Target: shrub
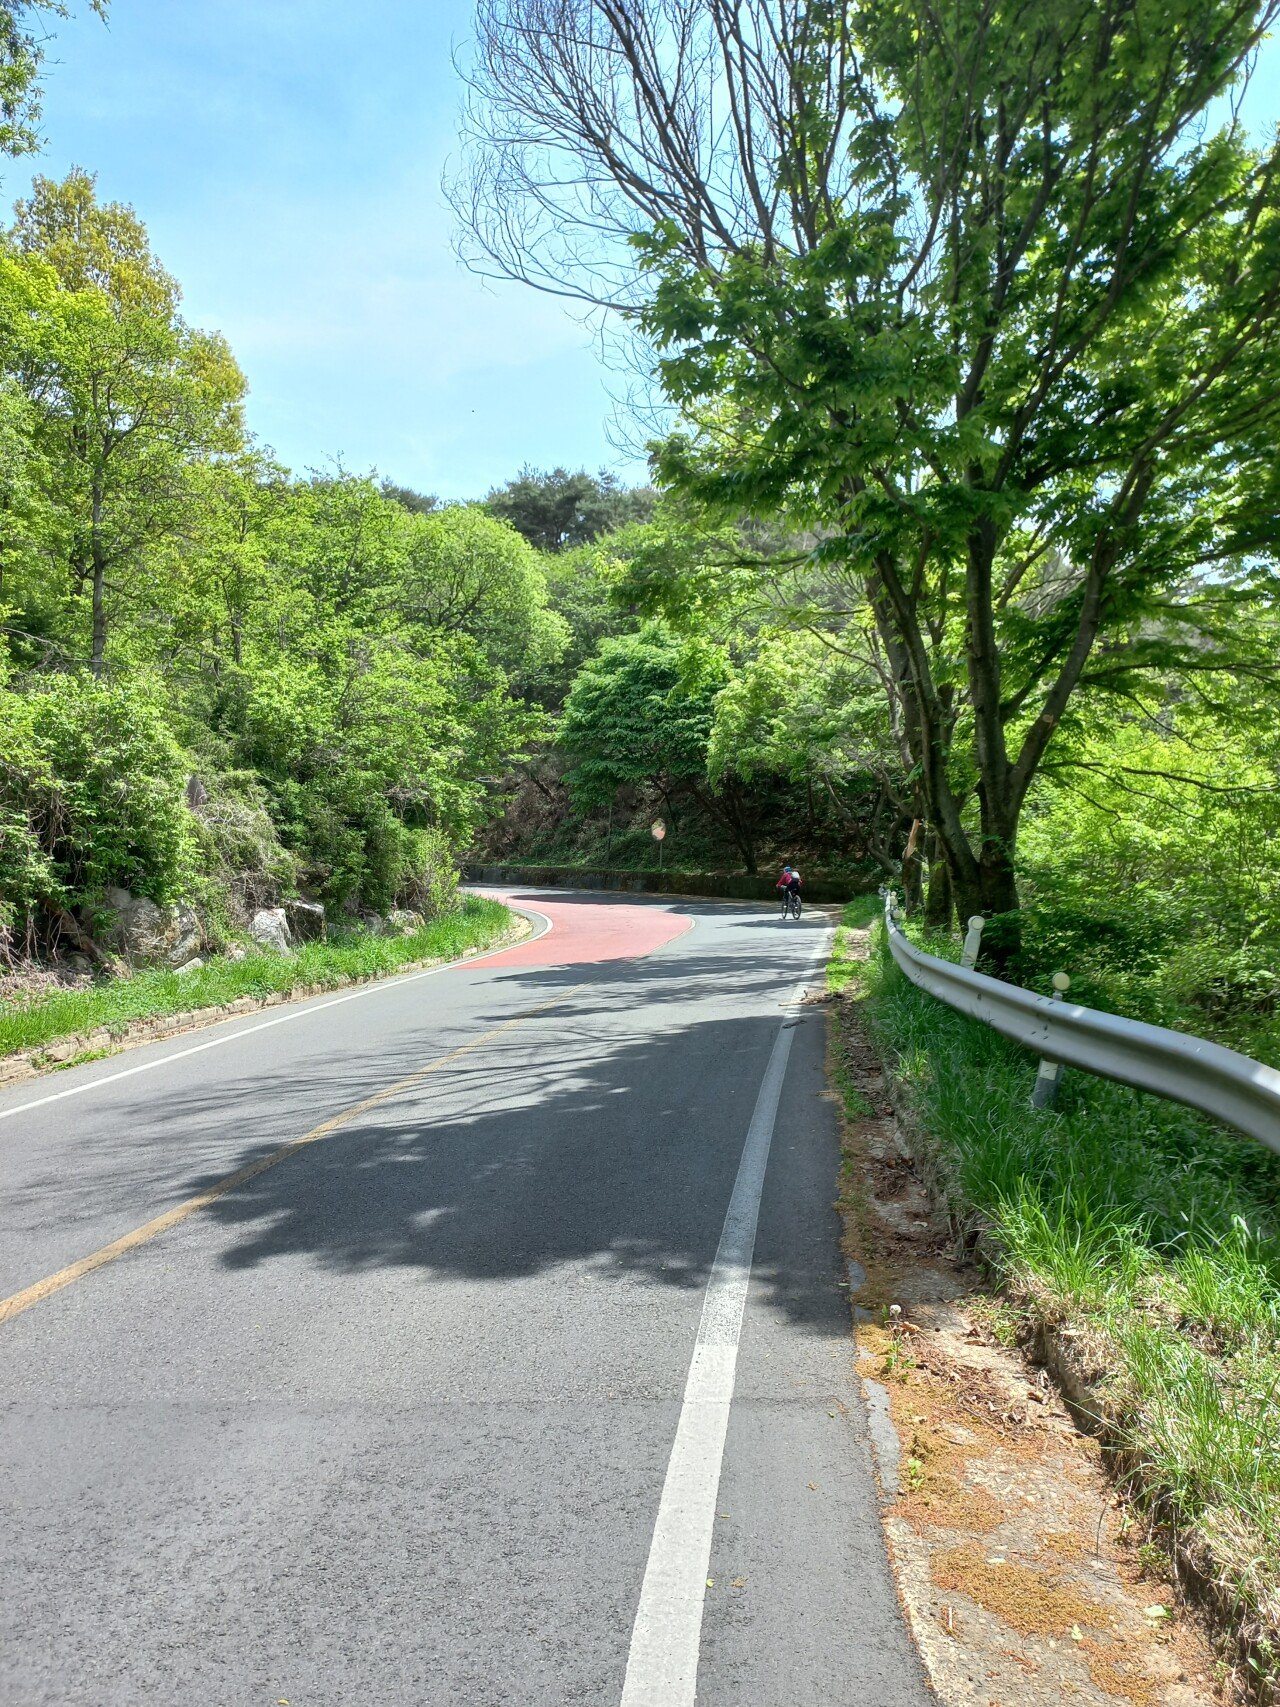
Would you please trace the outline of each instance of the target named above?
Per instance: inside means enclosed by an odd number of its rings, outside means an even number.
[[[0,684],[0,919],[10,928],[44,904],[63,905],[100,896],[108,885],[119,885],[163,904],[181,893],[191,873],[196,845],[184,797],[187,760],[166,724],[158,690],[146,678],[113,685],[78,675],[57,675],[29,681],[24,690]]]

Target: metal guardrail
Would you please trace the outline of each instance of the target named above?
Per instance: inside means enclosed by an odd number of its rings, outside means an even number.
[[[885,896],[885,919],[890,949],[897,965],[914,984],[961,1012],[979,1020],[1050,1061],[1077,1068],[1198,1109],[1280,1152],[1280,1072],[1223,1046],[1186,1034],[1041,995],[925,953],[908,939],[893,916],[893,897]]]

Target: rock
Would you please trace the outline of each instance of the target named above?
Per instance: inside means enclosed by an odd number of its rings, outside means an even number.
[[[248,950],[243,943],[233,942],[226,947],[225,958],[232,962],[239,962],[247,957]]]
[[[293,944],[288,922],[283,908],[260,909],[254,914],[249,927],[249,934],[259,946],[273,951],[287,954],[291,952]]]
[[[421,914],[411,910],[393,908],[387,916],[386,924],[392,932],[404,935],[412,934],[423,927],[424,921]]]
[[[323,904],[299,899],[285,901],[283,909],[292,935],[298,941],[323,941],[326,936],[326,919]]]
[[[204,930],[198,915],[187,903],[178,903],[171,911],[169,924],[176,937],[166,956],[169,966],[175,969],[185,969],[185,964],[205,946]]]
[[[118,890],[108,890],[105,898],[112,907],[113,917],[103,936],[104,945],[113,952],[122,954],[131,961],[143,961],[162,958],[170,943],[170,923],[163,909],[147,898],[132,896]],[[122,892],[127,896],[123,903],[115,904],[115,900]]]
[[[197,956],[173,969],[179,976],[205,967],[206,962],[203,958]]]
[[[362,929],[368,934],[376,936],[387,934],[389,922],[380,915],[371,911],[360,911],[357,915],[357,921]]]
[[[195,909],[185,902],[162,908],[148,898],[136,896],[115,886],[105,889],[103,901],[112,916],[100,939],[104,947],[134,963],[163,961],[172,968],[185,964],[206,945],[203,923]]]
[[[67,966],[76,973],[84,973],[91,972],[93,964],[89,957],[77,952],[67,956]]]

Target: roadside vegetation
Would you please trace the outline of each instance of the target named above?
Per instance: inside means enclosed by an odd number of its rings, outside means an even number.
[[[1039,989],[1061,968],[1081,1000],[1280,1059],[1280,141],[1250,133],[1239,102],[1280,0],[1075,0],[985,8],[778,6],[771,0],[478,0],[456,195],[464,247],[479,264],[624,314],[668,413],[650,450],[653,487],[563,468],[526,468],[482,498],[454,501],[341,467],[295,474],[246,430],[244,378],[224,338],[193,327],[136,211],[102,199],[90,172],[34,179],[0,236],[0,932],[6,1048],[258,992],[318,986],[486,941],[497,915],[455,899],[459,860],[653,869],[658,816],[671,870],[759,873],[784,856],[841,883],[898,883],[913,927],[950,953],[966,916],[984,913],[986,968]],[[1068,1075],[1056,1112],[1032,1114],[1026,1059],[903,985],[879,955],[855,972],[844,938],[829,976],[842,1003],[856,998],[933,1149],[957,1229],[978,1236],[1032,1324],[1074,1336],[1143,1509],[1232,1604],[1271,1676],[1280,1580],[1276,1411],[1280,1174],[1270,1155],[1167,1105]],[[0,34],[0,155],[34,148],[44,5],[15,3]],[[286,905],[323,909],[331,942],[233,963],[220,953]],[[383,934],[396,910],[427,920],[415,938]]]
[[[916,1137],[917,1154],[961,1241],[977,1251],[1003,1280],[1023,1338],[1043,1353],[1050,1339],[1103,1434],[1113,1467],[1153,1545],[1169,1557],[1193,1593],[1206,1590],[1241,1645],[1240,1665],[1264,1699],[1280,1688],[1280,1158],[1260,1146],[1159,1099],[1068,1071],[1055,1110],[1036,1114],[1030,1100],[1036,1062],[1027,1053],[919,991],[895,969],[878,922],[867,958],[865,938],[871,907],[849,907],[827,976],[830,989],[845,992],[838,1024],[866,1026],[889,1070],[900,1110]]]
[[[391,975],[410,965],[451,959],[492,946],[513,926],[513,914],[499,902],[468,894],[459,907],[403,935],[376,936],[363,929],[337,933],[329,941],[304,944],[293,956],[254,951],[238,959],[219,957],[188,973],[153,968],[90,985],[24,1000],[10,1000],[0,1007],[0,1056],[26,1049],[37,1049],[60,1038],[106,1030],[114,1037],[136,1020],[225,1006],[245,997],[260,1000],[271,995],[307,994]]]

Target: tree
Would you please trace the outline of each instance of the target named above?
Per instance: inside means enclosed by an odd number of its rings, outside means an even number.
[[[556,739],[573,763],[565,778],[575,802],[584,809],[611,804],[619,788],[640,787],[654,791],[674,821],[674,802],[685,793],[722,822],[742,853],[749,872],[757,866],[748,806],[732,775],[723,775],[718,786],[708,786],[708,750],[717,696],[730,678],[727,660],[719,649],[693,639],[679,641],[657,623],[648,623],[639,632],[605,640],[576,676],[565,703]]]
[[[572,474],[562,467],[547,473],[525,466],[518,478],[490,492],[484,503],[493,514],[508,522],[540,551],[555,552],[585,544],[629,522],[647,520],[657,497],[649,488],[623,488],[616,476],[604,469],[596,478],[581,470]]]
[[[44,54],[42,38],[32,26],[37,14],[67,17],[69,9],[58,0],[0,0],[0,154],[15,156],[36,151],[40,144],[37,128],[40,112],[39,83]],[[90,0],[91,10],[105,19],[107,0]]]
[[[767,635],[744,648],[745,655],[717,697],[708,747],[708,777],[713,786],[724,788],[732,778],[757,790],[772,778],[785,785],[796,806],[794,834],[815,835],[820,818],[835,817],[843,841],[857,859],[876,864],[885,875],[897,874],[894,838],[911,816],[902,763],[885,723],[880,685],[872,672],[835,653],[809,632]]]
[[[382,480],[381,489],[384,496],[394,501],[413,514],[431,514],[440,508],[440,501],[436,496],[419,492],[414,489],[395,484],[389,480]]]
[[[548,584],[537,554],[515,530],[475,505],[453,505],[428,515],[414,516],[407,529],[403,568],[394,587],[387,589],[390,605],[408,628],[422,632],[471,635],[488,659],[522,681],[559,659],[567,640],[566,624],[548,608]]]
[[[180,528],[190,465],[202,458],[235,451],[242,441],[243,378],[222,338],[188,328],[178,315],[178,287],[151,254],[144,229],[128,207],[96,204],[93,178],[74,170],[62,184],[37,177],[31,200],[19,203],[12,248],[0,254],[0,344],[39,421],[35,442],[44,454],[66,528],[67,565],[74,590],[89,593],[91,612],[88,660],[97,675],[104,669],[112,599],[125,596],[146,544]]]
[[[1237,121],[1207,125],[1206,108],[1238,79],[1280,7],[1275,0],[1068,0],[1049,8],[1024,0],[996,9],[901,0],[859,14],[832,0],[801,7],[769,0],[481,0],[468,173],[454,189],[477,252],[504,273],[608,303],[634,315],[657,347],[663,387],[687,418],[658,458],[661,477],[724,513],[786,514],[820,536],[812,559],[841,591],[833,630],[871,612],[925,816],[965,912],[1014,909],[1016,834],[1028,793],[1068,708],[1090,694],[1123,694],[1151,667],[1262,669],[1238,603],[1275,586],[1276,434],[1280,424],[1280,154],[1250,147]]]

